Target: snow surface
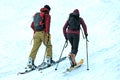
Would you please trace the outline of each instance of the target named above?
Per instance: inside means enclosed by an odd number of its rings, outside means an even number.
[[[119,37],[120,31],[120,24],[119,26],[120,20],[120,0],[63,0],[65,1],[57,0],[5,0],[0,0],[0,54],[0,80],[119,80],[120,78],[120,44],[120,35]],[[79,51],[77,55],[76,60],[78,61],[82,58],[84,59],[84,63],[82,67],[73,71],[73,72],[64,74],[63,71],[70,66],[69,64],[69,60],[67,59],[59,64],[58,69],[59,70],[55,71],[56,66],[43,70],[42,73],[35,71],[32,72],[24,75],[17,75],[18,71],[23,71],[25,66],[26,66],[29,54],[31,50],[32,46],[31,39],[32,41],[33,32],[30,26],[32,20],[32,16],[33,16],[35,12],[39,11],[39,9],[45,5],[46,4],[47,4],[51,6],[51,13],[50,13],[52,18],[51,23],[51,30],[53,49],[53,58],[54,60],[58,60],[62,49],[65,42],[62,29],[64,24],[68,17],[68,14],[77,8],[80,10],[80,14],[86,22],[88,29],[88,37],[89,41],[88,45],[89,51],[89,71],[87,71],[86,54],[85,39],[83,39],[81,34],[81,36],[79,46]],[[45,47],[42,45],[37,55],[35,62],[36,65],[38,65],[42,62],[45,50]],[[70,50],[70,44],[68,44],[68,47],[64,49],[63,56],[67,56],[69,54]]]

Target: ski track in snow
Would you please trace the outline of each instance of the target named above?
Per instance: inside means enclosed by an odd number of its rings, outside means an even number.
[[[120,4],[119,6],[120,2],[119,0],[92,0],[94,1],[87,0],[81,1],[83,0],[77,0],[77,2],[73,0],[58,1],[56,0],[51,1],[49,0],[40,1],[40,0],[33,1],[25,0],[27,1],[21,0],[15,0],[17,1],[10,0],[6,1],[2,0],[0,2],[0,11],[1,9],[0,18],[1,25],[0,34],[0,65],[0,80],[54,80],[119,80],[120,78],[120,53],[119,55],[120,49],[119,50],[120,44],[120,35],[119,37],[120,31],[120,25],[119,27],[120,19],[120,8],[119,10]],[[81,36],[79,46],[79,50],[75,60],[79,61],[81,57],[85,60],[82,66],[72,72],[68,73],[62,73],[70,66],[68,58],[67,59],[59,64],[58,69],[56,72],[55,69],[56,65],[47,69],[43,70],[41,74],[40,71],[36,71],[36,70],[27,74],[21,75],[17,75],[18,71],[23,71],[26,65],[30,51],[32,47],[31,39],[32,39],[33,32],[29,27],[31,23],[32,19],[32,15],[45,5],[45,4],[49,4],[52,8],[50,13],[52,18],[51,23],[52,45],[53,43],[53,59],[58,60],[65,41],[64,38],[62,29],[64,24],[68,17],[68,14],[74,10],[77,7],[80,11],[80,15],[82,16],[86,23],[88,28],[88,35],[89,43],[88,41],[89,59],[89,71],[86,70],[87,68],[86,60],[85,41],[82,37],[82,35],[79,36]],[[35,62],[36,65],[38,65],[42,62],[45,50],[45,47],[42,45],[39,50]],[[70,48],[70,44],[68,44],[68,47],[64,49],[63,56],[67,56],[69,54]],[[59,32],[56,30],[60,30]]]

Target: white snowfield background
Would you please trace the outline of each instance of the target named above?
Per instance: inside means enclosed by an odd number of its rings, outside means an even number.
[[[120,78],[120,0],[62,0],[10,0],[0,0],[0,80],[119,80]],[[58,60],[64,45],[65,41],[65,39],[63,35],[63,27],[65,23],[65,22],[68,18],[69,13],[73,12],[74,9],[79,9],[80,13],[80,15],[84,20],[87,26],[88,32],[88,38],[89,42],[88,43],[89,65],[89,71],[85,70],[87,69],[86,52],[86,40],[84,39],[83,38],[81,33],[80,38],[79,49],[76,59],[77,63],[80,59],[84,58],[84,64],[79,68],[69,73],[63,73],[70,65],[68,59],[60,63],[57,69],[59,70],[55,71],[56,65],[51,67],[44,70],[43,70],[41,74],[40,71],[34,71],[30,73],[22,75],[17,75],[18,72],[23,71],[24,71],[24,67],[26,67],[28,59],[33,43],[32,39],[33,37],[33,32],[31,28],[30,27],[33,17],[34,13],[39,11],[41,7],[42,7],[47,4],[50,5],[51,9],[50,13],[51,15],[51,29],[50,29],[52,45],[53,45],[53,58],[54,60]],[[44,57],[45,50],[45,46],[42,44],[39,50],[36,58],[35,63],[37,65],[41,64],[42,61]],[[63,52],[63,53],[62,57],[66,56],[69,54],[71,47],[69,43],[67,47]]]

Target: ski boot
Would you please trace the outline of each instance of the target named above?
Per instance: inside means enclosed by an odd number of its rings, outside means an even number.
[[[51,57],[47,56],[46,58],[47,62],[47,65],[50,66],[55,63],[54,59],[53,61]]]
[[[30,56],[27,64],[27,68],[26,66],[25,69],[29,69],[33,70],[38,67],[34,65],[34,59],[33,61],[31,57]]]
[[[75,55],[74,53],[70,53],[69,56],[69,58],[71,66],[72,67],[76,66],[77,62],[76,64]]]
[[[48,56],[46,58],[46,61],[44,61],[38,66],[39,70],[41,68],[47,67],[45,66],[50,66],[56,62],[52,60],[53,59]]]

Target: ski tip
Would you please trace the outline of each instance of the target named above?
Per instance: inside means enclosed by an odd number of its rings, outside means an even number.
[[[82,64],[83,64],[84,60],[85,59],[81,59],[79,63]]]
[[[19,72],[18,71],[17,75],[23,74],[25,73]]]

